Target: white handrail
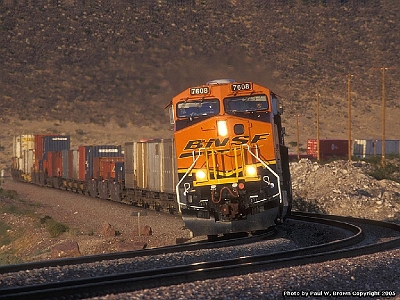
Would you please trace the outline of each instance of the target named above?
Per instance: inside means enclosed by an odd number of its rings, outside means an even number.
[[[243,147],[247,147],[247,149],[251,155],[255,158],[266,168],[276,177],[278,185],[278,194],[280,199],[280,203],[282,203],[282,199],[281,188],[279,175],[273,170],[263,161],[250,150],[250,146],[247,144],[245,144],[241,146]],[[275,194],[274,197],[276,196]]]
[[[191,171],[195,165],[201,154],[201,150],[205,150],[205,148],[200,148],[198,149],[199,153],[196,159],[195,156],[195,151],[192,151],[193,158],[194,160],[192,164],[183,176],[179,181],[176,186],[176,192],[178,207],[180,214],[181,212],[181,206],[186,205],[180,201],[179,186],[182,182],[187,176]]]

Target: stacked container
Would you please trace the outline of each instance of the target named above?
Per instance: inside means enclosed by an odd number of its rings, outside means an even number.
[[[62,177],[65,178],[69,178],[69,167],[68,169],[69,163],[69,151],[71,150],[63,150],[61,151],[62,159]]]
[[[67,178],[72,178],[70,179],[78,180],[79,176],[79,151],[77,150],[69,150],[68,153],[68,174]]]
[[[319,147],[317,147],[317,139],[307,139],[307,154],[317,158],[317,151],[319,151],[320,159],[326,159],[332,157],[348,157],[348,140],[335,140],[331,139],[319,140]]]
[[[47,152],[52,151],[70,150],[70,136],[68,135],[35,135],[35,156],[36,160],[40,160],[47,157],[45,157],[45,156]]]
[[[49,177],[62,177],[63,175],[63,160],[62,151],[47,151],[46,154],[47,159],[43,161],[47,162],[47,165],[46,165],[44,170],[47,170],[47,173]]]
[[[34,151],[35,147],[34,139],[34,135],[18,135],[13,137],[13,168],[17,170],[21,171],[26,174],[31,174],[33,165],[34,165],[35,159]]]
[[[124,180],[125,163],[124,161],[122,162],[115,162],[115,181],[118,182],[123,182]]]
[[[94,172],[94,158],[105,157],[122,157],[122,151],[121,146],[109,145],[99,145],[95,146],[79,146],[79,180],[85,181],[91,179],[96,178]]]
[[[362,158],[364,158],[377,155],[380,156],[382,155],[382,140],[355,140],[353,146],[353,155]],[[398,155],[399,153],[399,140],[385,140],[385,155],[389,154],[393,154]]]
[[[65,150],[70,150],[70,135],[35,135],[34,145],[35,153],[35,170],[45,171],[41,167],[42,165],[41,160],[48,160],[47,156],[48,152],[53,152]]]
[[[118,162],[122,162],[124,161],[124,157],[94,157],[93,160],[93,178],[100,179],[115,179],[116,177],[115,164]]]
[[[137,188],[145,190],[160,192],[171,193],[175,192],[175,186],[177,182],[177,177],[175,169],[175,165],[173,141],[168,139],[164,139],[162,140],[151,140],[136,142],[130,142],[125,144],[125,184],[126,188]]]
[[[136,185],[135,180],[135,170],[134,161],[137,161],[134,159],[135,147],[136,142],[127,142],[126,144],[125,142],[124,157],[125,177],[124,176],[125,184],[126,188],[135,188]]]

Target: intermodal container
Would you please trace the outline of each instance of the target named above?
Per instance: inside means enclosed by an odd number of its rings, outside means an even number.
[[[115,165],[115,181],[120,182],[122,182],[124,180],[124,176],[125,162],[116,162]]]
[[[34,135],[18,135],[13,137],[13,157],[14,159],[13,168],[26,172],[27,168],[28,161],[30,165],[34,163],[34,157],[24,157],[28,153],[33,154],[35,145],[34,142]],[[30,175],[30,169],[29,167],[29,173],[26,173]]]
[[[148,189],[148,179],[149,175],[148,156],[149,156],[148,151],[148,142],[144,141],[140,141],[133,144],[135,145],[133,154],[134,156],[133,163],[134,161],[135,182],[138,188],[144,189]]]
[[[62,159],[62,177],[65,178],[69,178],[69,173],[68,175],[69,167],[68,169],[69,163],[69,151],[71,150],[63,150],[61,151]]]
[[[319,146],[320,158],[321,159],[326,159],[332,157],[347,157],[348,155],[348,140],[335,140],[331,139],[333,140],[320,140]]]
[[[178,181],[178,177],[175,154],[175,148],[173,139],[164,140],[163,147],[163,163],[162,184],[161,188],[163,192],[171,193],[175,193],[175,188]]]
[[[69,150],[70,148],[70,136],[64,135],[53,135],[51,136],[44,136],[43,140],[44,144],[44,152],[51,151],[56,151]]]
[[[359,139],[354,141],[353,148],[353,155],[362,158],[364,158],[377,155],[380,156],[382,155],[382,140],[373,140],[375,139],[367,140],[359,140]],[[399,144],[400,144],[399,140],[385,140],[385,155],[392,154],[399,155]]]
[[[35,163],[38,162],[42,159],[47,159],[46,154],[49,151],[53,151],[70,150],[70,135],[35,135]],[[36,165],[38,168],[38,163]]]
[[[129,142],[125,143],[124,162],[125,160],[125,184],[126,188],[135,188],[148,189],[148,175],[149,171],[148,160],[148,143],[145,141],[141,141],[137,142]]]
[[[317,148],[318,150],[317,144],[317,140],[315,139],[308,139],[307,142],[307,155],[314,157],[317,157]]]
[[[79,151],[77,150],[69,150],[68,153],[68,176],[67,178],[78,180],[79,176]]]
[[[43,160],[47,162],[47,170],[48,176],[53,177],[61,177],[63,173],[63,170],[62,151],[50,151],[46,152],[46,154],[47,159]]]
[[[116,169],[117,165],[118,162],[123,163],[124,158],[122,157],[121,157],[111,161],[101,161],[100,166],[101,173],[100,174],[101,177],[116,180],[116,173],[117,173]]]
[[[22,158],[23,155],[23,151],[28,151],[26,150],[34,149],[35,146],[34,141],[34,135],[18,135],[13,137],[13,157],[20,158]]]
[[[174,156],[175,156],[174,149],[173,140],[169,139],[164,139],[159,143],[160,167],[160,174],[159,172],[160,180],[160,185],[158,188],[161,192],[172,193],[175,191],[175,186],[177,182],[177,175]]]
[[[78,179],[81,181],[85,181],[86,179],[86,163],[87,165],[86,158],[86,146],[80,146],[78,147],[79,157],[79,164]]]
[[[115,179],[115,163],[118,162],[122,162],[124,161],[124,157],[94,157],[93,160],[93,178],[100,179]]]
[[[136,188],[135,179],[134,156],[135,150],[134,151],[136,142],[127,142],[125,143],[124,154],[124,164],[125,172],[124,179],[126,188]]]
[[[22,169],[23,173],[31,175],[34,165],[34,149],[30,149],[28,150],[23,150],[22,161],[23,159],[23,167]]]
[[[147,186],[148,189],[154,191],[160,191],[161,187],[161,175],[163,166],[162,165],[162,145],[161,140],[154,140],[147,143],[147,149],[148,153],[147,158],[148,171]]]
[[[79,180],[89,180],[95,178],[93,172],[93,159],[97,157],[122,157],[122,149],[120,145],[117,146],[113,145],[98,145],[94,146],[79,146],[79,158],[80,162],[79,169]]]
[[[125,186],[128,188],[137,188],[154,191],[161,192],[173,193],[177,182],[177,175],[174,156],[174,148],[173,141],[169,139],[154,139],[150,140],[144,140],[137,142],[125,143]]]
[[[346,157],[348,154],[348,140],[328,139],[319,140],[319,148],[316,139],[307,139],[307,155],[311,156],[315,158],[317,157],[317,153],[319,152],[320,159],[326,159],[332,157]]]

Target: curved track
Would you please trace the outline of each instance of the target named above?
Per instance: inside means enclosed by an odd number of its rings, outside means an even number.
[[[76,299],[91,297],[115,293],[127,292],[147,288],[176,284],[198,280],[202,280],[227,276],[244,274],[273,268],[318,262],[372,253],[400,246],[400,225],[384,222],[352,218],[301,213],[293,213],[291,218],[298,220],[326,224],[339,227],[352,232],[351,236],[344,239],[314,246],[270,254],[244,257],[234,259],[206,262],[179,266],[98,277],[21,287],[14,287],[0,290],[0,299],[44,299],[57,297],[61,298]],[[351,223],[372,225],[396,231],[398,236],[389,240],[366,245],[358,246],[364,237],[362,229],[357,225]],[[203,243],[189,244],[183,246],[195,248],[189,250],[197,250],[211,243]],[[159,253],[170,250],[178,246],[153,249]],[[183,249],[175,248],[175,251],[183,251]],[[118,253],[121,258],[124,254]],[[145,255],[151,255],[148,251]],[[136,252],[147,252],[145,250]],[[221,244],[216,246],[221,247]]]

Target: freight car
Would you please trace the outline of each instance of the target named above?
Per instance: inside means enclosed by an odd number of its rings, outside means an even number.
[[[95,197],[161,210],[178,211],[182,214],[186,227],[193,231],[194,235],[207,235],[211,237],[221,234],[262,230],[282,221],[290,211],[292,197],[289,167],[288,150],[284,143],[284,130],[281,123],[281,109],[276,95],[266,88],[251,82],[240,83],[230,80],[216,80],[200,86],[187,89],[173,98],[169,105],[171,121],[174,125],[174,139],[158,139],[127,142],[124,147],[112,145],[98,145],[80,146],[76,149],[70,149],[70,137],[66,135],[22,135],[14,137],[12,175],[14,179],[45,186],[77,192]]]
[[[262,230],[282,221],[290,210],[292,201],[291,182],[289,167],[288,149],[284,143],[284,131],[281,120],[282,109],[279,105],[278,97],[269,89],[252,82],[238,82],[228,79],[210,81],[204,85],[189,88],[174,97],[169,105],[171,121],[174,125],[174,137],[177,160],[178,182],[176,187],[177,203],[186,225],[195,235],[205,235],[212,236],[236,232]]]
[[[121,202],[158,210],[168,210],[172,213],[176,208],[174,191],[176,183],[175,160],[172,140],[165,139],[134,142],[126,142],[124,152],[121,145],[100,145],[80,146],[76,149],[70,149],[70,137],[63,135],[18,135],[14,139],[12,175],[14,179],[49,187],[72,191],[95,197]]]

